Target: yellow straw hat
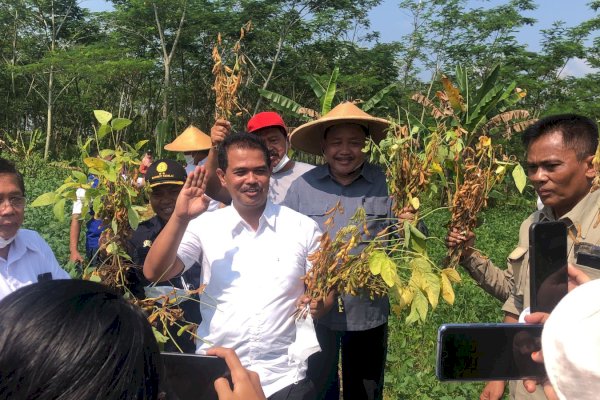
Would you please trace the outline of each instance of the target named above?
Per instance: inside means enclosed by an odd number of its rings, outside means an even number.
[[[177,152],[184,152],[206,150],[210,149],[213,146],[209,135],[206,134],[191,124],[190,126],[186,129],[170,143],[165,145],[164,149]]]
[[[346,123],[352,123],[360,125],[367,129],[372,139],[377,143],[384,139],[390,123],[385,119],[374,117],[365,112],[352,103],[346,102],[338,105],[320,119],[303,124],[292,131],[289,138],[292,145],[295,148],[314,155],[322,155],[322,150],[321,143],[326,129],[334,125]]]

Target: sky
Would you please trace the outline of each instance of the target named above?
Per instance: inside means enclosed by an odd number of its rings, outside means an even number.
[[[556,21],[564,21],[567,26],[573,26],[593,16],[592,12],[587,6],[588,0],[537,0],[538,9],[528,12],[526,16],[534,18],[538,21],[532,26],[524,28],[515,35],[521,43],[526,43],[531,52],[540,50],[541,30],[548,28]],[[383,0],[381,4],[373,9],[370,13],[371,25],[371,30],[380,32],[380,42],[386,42],[400,40],[402,36],[410,31],[410,16],[398,7],[400,0]],[[575,59],[570,61],[562,74],[566,75],[581,76],[593,70],[583,60]],[[81,0],[80,5],[94,11],[102,11],[111,9],[111,4],[104,0]],[[469,0],[469,6],[474,7],[490,8],[507,2],[507,0]]]

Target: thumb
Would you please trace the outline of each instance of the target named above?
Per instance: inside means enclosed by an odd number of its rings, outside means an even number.
[[[214,387],[219,399],[222,400],[226,400],[231,398],[233,394],[233,393],[229,384],[229,382],[226,378],[220,377],[221,378],[217,378],[214,382]]]

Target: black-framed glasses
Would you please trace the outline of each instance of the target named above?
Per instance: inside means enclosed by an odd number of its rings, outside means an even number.
[[[25,207],[26,201],[26,197],[22,196],[13,196],[0,200],[0,208],[1,208],[8,202],[11,206],[12,207],[16,209],[21,209]]]

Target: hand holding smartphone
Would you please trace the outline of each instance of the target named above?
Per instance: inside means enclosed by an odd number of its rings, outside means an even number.
[[[534,379],[545,377],[544,365],[534,362],[531,357],[531,353],[541,349],[541,334],[543,325],[515,324],[445,324],[440,327],[438,333],[437,365],[436,374],[440,381],[478,381]]]
[[[532,224],[529,233],[530,258],[529,262],[530,284],[530,304],[531,312],[541,312],[550,313],[558,303],[568,292],[567,255],[567,227],[561,220],[551,222],[541,222]]]

